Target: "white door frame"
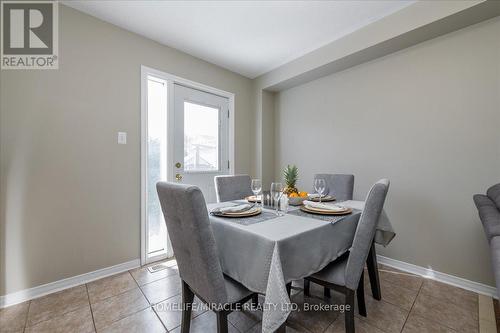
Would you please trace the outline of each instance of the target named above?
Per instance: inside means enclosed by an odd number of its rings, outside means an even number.
[[[163,259],[165,255],[147,258],[147,212],[146,208],[147,198],[147,163],[148,149],[147,140],[148,136],[147,129],[147,76],[154,76],[167,82],[167,181],[173,181],[174,177],[173,135],[174,97],[174,84],[181,85],[228,98],[229,102],[229,160],[230,162],[229,173],[234,175],[234,159],[235,155],[234,132],[235,123],[234,108],[235,94],[182,78],[142,65],[141,66],[141,177],[140,181],[141,185],[141,214],[140,218],[141,228],[141,266],[150,262]]]

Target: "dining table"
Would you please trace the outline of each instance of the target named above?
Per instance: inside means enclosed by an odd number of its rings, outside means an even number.
[[[350,200],[336,203],[353,209],[350,213],[345,215],[321,215],[305,212],[297,207],[289,206],[286,213],[277,214],[273,208],[264,206],[260,215],[248,217],[223,217],[210,214],[210,221],[216,242],[219,258],[223,273],[241,284],[251,291],[264,295],[262,323],[262,332],[266,333],[278,330],[285,322],[292,309],[292,305],[287,289],[287,284],[304,278],[319,271],[349,250],[352,244],[359,219],[365,206],[363,201]],[[386,246],[394,238],[395,234],[387,214],[383,211],[379,219],[374,242]],[[206,205],[209,211],[217,208],[240,205],[247,201],[241,200]]]

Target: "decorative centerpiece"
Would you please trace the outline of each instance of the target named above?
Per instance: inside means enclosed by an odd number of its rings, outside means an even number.
[[[298,168],[294,165],[287,165],[283,172],[284,177],[286,186],[284,190],[284,194],[288,195],[289,204],[296,206],[302,205],[303,201],[308,198],[308,193],[303,191],[301,192],[297,189],[296,184],[298,177]]]

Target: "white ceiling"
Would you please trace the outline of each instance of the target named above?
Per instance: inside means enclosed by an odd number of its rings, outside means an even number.
[[[141,35],[238,73],[250,78],[254,78],[346,35],[409,5],[415,1],[104,1],[64,1],[64,4]]]

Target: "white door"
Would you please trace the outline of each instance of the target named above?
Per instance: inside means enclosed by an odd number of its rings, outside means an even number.
[[[208,203],[216,201],[214,182],[214,176],[229,173],[229,102],[228,98],[177,84],[174,85],[174,180],[181,183],[197,185],[201,189]]]

